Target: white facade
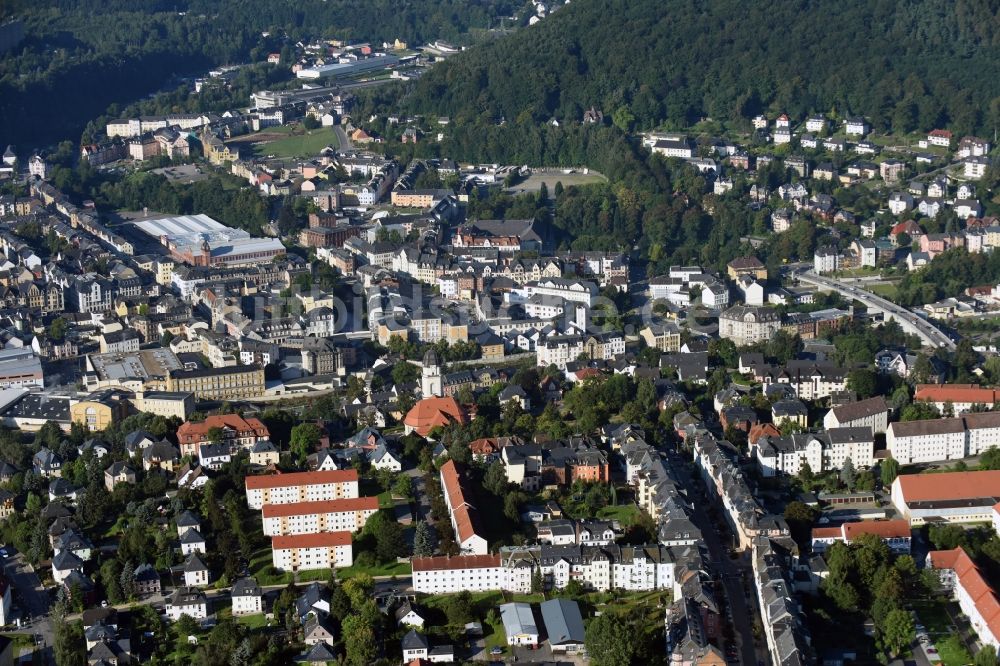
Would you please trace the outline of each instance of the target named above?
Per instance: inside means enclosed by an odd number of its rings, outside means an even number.
[[[891,423],[886,432],[887,448],[894,459],[903,464],[924,463],[951,460],[977,455],[991,448],[1000,446],[1000,415],[994,412],[970,413],[957,418]]]
[[[232,615],[237,616],[259,614],[263,612],[262,599],[262,595],[241,595],[232,597]]]
[[[333,569],[351,566],[353,562],[353,551],[350,533],[337,532],[316,534],[272,537],[272,562],[274,567],[283,571],[292,571],[324,569]]]
[[[378,497],[367,497],[355,499],[342,499],[320,502],[311,502],[282,505],[265,505],[262,510],[263,531],[266,536],[309,534],[324,532],[354,532],[362,528],[370,517],[378,511]]]
[[[264,504],[286,504],[302,502],[328,501],[338,499],[358,498],[358,475],[356,470],[329,470],[331,471],[289,473],[273,476],[246,477],[247,502],[251,509],[261,509]]]
[[[206,597],[201,593],[196,590],[190,590],[186,591],[181,588],[166,605],[166,615],[173,622],[178,621],[183,615],[187,615],[193,619],[198,620],[207,618],[208,614],[208,605]],[[178,604],[178,597],[183,597]]]

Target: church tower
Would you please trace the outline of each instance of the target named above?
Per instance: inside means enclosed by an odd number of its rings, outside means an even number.
[[[423,360],[421,383],[422,397],[427,398],[434,396],[442,396],[442,384],[441,371],[437,355],[433,349],[429,349],[425,354]]]

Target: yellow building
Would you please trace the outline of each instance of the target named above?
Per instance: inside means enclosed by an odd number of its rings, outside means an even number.
[[[167,418],[176,417],[182,421],[186,421],[195,410],[195,395],[190,392],[184,392],[176,393],[156,391],[138,392],[133,403],[138,411],[147,412],[163,416]]]
[[[258,397],[264,394],[265,386],[264,371],[261,366],[236,366],[191,370],[173,370],[167,378],[167,392],[189,392],[194,394],[197,399],[206,400],[222,400]]]
[[[89,395],[84,399],[71,403],[70,408],[71,422],[87,426],[92,431],[102,431],[114,422],[120,421],[129,415],[131,405],[122,393],[111,390],[104,390]]]

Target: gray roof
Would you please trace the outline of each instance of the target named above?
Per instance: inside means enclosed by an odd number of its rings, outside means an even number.
[[[538,635],[538,630],[530,604],[526,603],[515,602],[503,604],[499,606],[501,617],[504,627],[505,632],[508,637],[518,635]]]
[[[232,587],[232,597],[257,596],[261,596],[262,592],[260,587],[252,577],[245,577],[237,580]]]
[[[582,617],[577,602],[572,600],[556,598],[544,602],[540,604],[543,621],[551,645],[563,645],[571,643],[583,643],[585,639],[585,632]]]
[[[417,650],[422,649],[426,650],[430,647],[427,638],[414,630],[410,630],[401,640],[401,646],[403,650]]]

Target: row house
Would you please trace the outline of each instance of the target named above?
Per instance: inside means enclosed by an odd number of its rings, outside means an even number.
[[[840,469],[848,457],[857,468],[871,467],[875,463],[874,452],[874,436],[870,427],[836,428],[820,433],[799,433],[783,436],[764,436],[751,443],[751,456],[755,457],[764,477],[773,477],[780,473],[792,476],[797,475],[806,464],[816,473]]]
[[[378,497],[360,497],[355,499],[343,499],[285,504],[265,504],[262,509],[263,531],[266,536],[309,534],[324,532],[355,532],[363,528],[368,519],[379,510]]]
[[[991,448],[1000,446],[1000,412],[969,413],[959,417],[890,423],[886,433],[886,445],[891,456],[901,464],[927,463],[961,459],[966,457],[979,455]]]

